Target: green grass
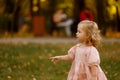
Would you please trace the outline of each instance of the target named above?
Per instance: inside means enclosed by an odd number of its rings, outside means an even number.
[[[51,56],[60,55],[66,54],[68,49],[75,44],[66,44],[60,43],[58,44],[28,44],[24,45],[20,44],[12,45],[14,44],[1,44],[0,47],[0,80],[66,80],[71,63],[69,62],[60,62],[56,64],[53,64],[49,59]],[[108,78],[108,80],[120,80],[120,51],[119,46],[120,48],[120,43],[103,43],[102,47],[99,48],[99,50],[101,58],[101,66]]]

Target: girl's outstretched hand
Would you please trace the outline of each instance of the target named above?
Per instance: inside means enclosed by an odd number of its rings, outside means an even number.
[[[53,63],[57,63],[60,59],[60,56],[54,56],[56,57],[52,57],[50,58]]]

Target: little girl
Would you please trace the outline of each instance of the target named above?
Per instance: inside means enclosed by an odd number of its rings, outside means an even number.
[[[57,56],[51,58],[54,63],[55,63],[61,60],[62,61],[66,61],[70,60],[72,61],[72,65],[70,70],[68,76],[67,80],[107,80],[107,79],[104,73],[99,65],[100,63],[100,59],[99,54],[96,48],[96,47],[99,43],[101,38],[100,36],[100,32],[96,23],[92,21],[86,20],[82,21],[78,24],[78,26],[76,36],[79,42],[79,43],[74,46],[69,50],[67,55]]]

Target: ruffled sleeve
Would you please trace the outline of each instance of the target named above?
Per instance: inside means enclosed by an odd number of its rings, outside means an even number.
[[[95,65],[99,65],[100,61],[99,53],[98,52],[96,48],[95,47],[91,47],[90,50],[89,54],[87,56],[87,62],[88,66]]]
[[[69,55],[72,60],[75,58],[75,46],[74,46],[68,50],[68,57]]]

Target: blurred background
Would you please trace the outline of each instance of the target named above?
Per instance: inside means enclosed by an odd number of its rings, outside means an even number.
[[[54,37],[58,36],[57,34],[57,28],[56,30],[52,30],[54,25],[52,23],[52,17],[56,10],[61,9],[63,9],[66,14],[67,14],[67,18],[71,18],[73,22],[72,23],[70,26],[70,29],[73,37],[76,32],[76,29],[77,25],[80,20],[80,18],[79,20],[80,14],[83,10],[83,9],[87,7],[91,11],[95,21],[98,23],[99,27],[100,28],[103,35],[103,36],[108,37],[120,37],[120,23],[119,25],[120,19],[120,0],[91,0],[93,1],[89,0],[0,0],[0,36],[3,37],[23,37],[23,36],[27,37],[31,37],[52,36],[50,37],[54,36]],[[60,34],[59,36],[66,36],[65,29],[64,31],[63,27],[59,29]],[[51,33],[52,31],[52,35]]]
[[[88,19],[97,22],[100,29],[103,37],[102,44],[98,48],[100,55],[101,59],[101,63],[100,65],[105,73],[108,79],[109,80],[120,80],[120,25],[120,0],[0,0],[0,80],[66,80],[71,63],[59,62],[57,65],[53,64],[49,58],[58,55],[62,55],[67,54],[67,52],[70,48],[70,47],[74,45],[78,42],[75,38],[75,34],[77,29],[77,25],[81,20]]]

